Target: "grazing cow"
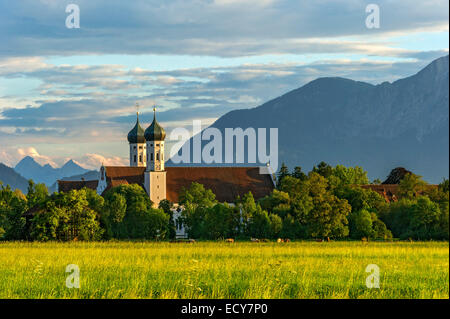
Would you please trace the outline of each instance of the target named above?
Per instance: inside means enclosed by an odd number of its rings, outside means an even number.
[[[251,242],[259,242],[259,239],[255,238],[251,238]]]
[[[234,243],[234,239],[233,238],[229,238],[225,240],[225,242],[230,243]]]
[[[189,243],[191,243],[192,244],[196,242],[194,239],[190,239],[186,242]]]
[[[288,242],[292,241],[291,240],[287,238],[288,239],[284,239],[284,242],[288,243]]]
[[[279,238],[277,239],[277,243],[285,242],[282,240],[284,239]]]
[[[323,239],[316,239],[316,242],[323,242]]]

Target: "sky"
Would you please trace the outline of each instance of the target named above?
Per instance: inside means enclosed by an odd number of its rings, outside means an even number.
[[[88,169],[97,169],[101,165],[128,165],[127,133],[135,125],[137,102],[140,106],[140,120],[145,130],[153,118],[152,109],[156,104],[158,120],[168,132],[177,127],[192,129],[192,120],[199,118],[206,127],[231,110],[255,107],[319,77],[337,76],[377,84],[413,75],[434,59],[448,54],[449,32],[448,0],[319,0],[313,1],[303,0],[130,0],[26,0],[18,1],[0,0],[0,162],[13,167],[25,156],[31,156],[40,163],[59,167],[70,158]],[[67,4],[76,4],[80,10],[80,28],[66,28]],[[373,3],[379,7],[379,28],[368,28],[366,6]]]

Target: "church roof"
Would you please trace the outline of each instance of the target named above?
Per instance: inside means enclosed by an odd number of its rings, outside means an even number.
[[[58,191],[61,192],[68,192],[72,190],[79,190],[85,187],[91,189],[96,190],[98,185],[98,180],[78,181],[69,181],[59,180],[57,181],[58,185]]]
[[[137,120],[135,125],[131,131],[128,134],[127,138],[129,143],[144,143],[146,142],[143,129],[140,125],[139,120],[139,115],[137,112]]]
[[[156,112],[154,109],[154,116],[153,121],[149,127],[145,130],[145,139],[148,141],[162,141],[166,138],[166,134],[164,130],[157,121],[156,118]]]
[[[256,200],[270,194],[274,188],[274,185],[270,174],[259,174],[259,167],[166,167],[167,174],[166,179],[166,191],[167,199],[175,203],[179,202],[178,195],[183,187],[188,188],[194,182],[203,184],[205,188],[211,189],[219,202],[234,202],[237,196],[242,196],[250,191]]]
[[[268,174],[259,174],[259,167],[166,167],[166,194],[169,201],[176,203],[178,202],[178,195],[183,187],[188,188],[193,181],[204,185],[206,189],[210,189],[215,193],[217,201],[224,202],[234,202],[237,196],[242,196],[250,191],[256,199],[261,198],[271,193],[274,187],[272,177]],[[105,191],[113,187],[125,184],[137,184],[144,187],[144,179],[145,167],[127,167],[107,166],[105,169],[108,185]]]

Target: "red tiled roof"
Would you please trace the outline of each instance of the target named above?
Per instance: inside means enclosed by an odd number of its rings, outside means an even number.
[[[259,174],[259,167],[167,167],[167,199],[174,203],[178,202],[178,195],[183,186],[188,188],[193,181],[204,185],[206,189],[211,189],[216,196],[216,199],[221,202],[234,202],[237,196],[241,196],[251,191],[256,200],[270,194],[274,187],[270,174]]]
[[[79,190],[85,187],[91,189],[96,190],[98,185],[98,180],[80,181],[67,181],[59,180],[57,181],[58,185],[58,191],[61,192],[68,192],[72,190]]]
[[[174,203],[178,202],[178,195],[183,187],[189,188],[192,182],[196,182],[204,185],[206,189],[211,189],[216,195],[217,200],[221,202],[233,202],[238,195],[241,196],[250,191],[256,199],[263,197],[270,194],[274,187],[271,176],[267,174],[259,174],[259,167],[166,167],[166,179],[167,199]],[[105,191],[113,187],[125,184],[137,184],[144,187],[144,177],[145,167],[105,167],[108,186]]]
[[[107,187],[104,192],[108,191],[110,188],[115,187],[126,184],[137,184],[144,187],[144,175],[146,168],[144,167],[136,167],[114,166],[106,166],[105,170],[107,182]]]

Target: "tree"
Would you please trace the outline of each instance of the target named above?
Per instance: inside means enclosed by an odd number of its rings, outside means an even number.
[[[30,179],[28,183],[27,197],[28,207],[28,208],[32,208],[36,205],[43,203],[48,197],[49,196],[47,187],[43,184],[36,184]]]
[[[31,234],[33,239],[44,241],[51,240],[60,240],[64,241],[75,240],[97,240],[101,239],[103,232],[98,219],[98,214],[93,210],[89,206],[86,189],[78,190],[74,190],[67,193],[56,193],[49,197],[45,202],[40,204],[41,208],[37,212],[32,220],[32,229]]]
[[[333,191],[338,198],[347,200],[352,208],[352,212],[358,211],[363,209],[372,212],[379,212],[386,208],[387,204],[384,198],[379,194],[369,189],[364,189],[358,186],[350,185],[346,185],[337,188]]]
[[[350,237],[356,239],[360,239],[364,237],[367,238],[373,238],[375,234],[373,229],[372,216],[367,210],[363,209],[358,211],[352,212],[349,216],[350,233]]]
[[[118,237],[126,236],[126,233],[120,226],[126,214],[127,210],[127,204],[124,195],[117,193],[106,193],[104,207],[102,213],[102,221],[105,226],[106,230],[106,234],[107,238]],[[123,230],[125,233],[121,234]]]
[[[218,203],[214,206],[206,210],[205,218],[205,222],[204,233],[201,237],[209,239],[217,239],[221,238],[234,237],[239,234],[240,215],[238,209],[234,209],[227,204]]]
[[[271,237],[274,238],[278,237],[280,234],[282,230],[283,226],[283,222],[281,217],[275,214],[269,214],[271,232]]]
[[[27,201],[24,195],[19,191],[12,191],[9,186],[0,186],[0,239],[13,240],[26,239],[25,226],[25,219],[23,216],[27,206]]]
[[[170,216],[164,213],[163,209],[153,209],[153,205],[144,189],[140,185],[133,184],[131,185],[120,185],[109,190],[105,195],[105,208],[103,212],[104,218],[108,227],[108,235],[120,239],[161,239],[167,236]]]
[[[305,216],[309,213],[313,206],[312,199],[309,192],[310,190],[310,181],[307,179],[303,181],[289,176],[284,178],[281,184],[280,189],[281,190],[289,195],[287,203],[290,205],[290,209],[288,211],[295,219],[301,222],[305,222]]]
[[[445,213],[441,212],[439,205],[431,200],[428,196],[420,196],[414,199],[402,198],[397,202],[391,203],[388,211],[382,213],[380,217],[392,231],[394,236],[404,239],[407,238],[413,238],[421,240],[432,239],[441,239],[448,238],[448,211],[445,218]]]
[[[294,172],[292,173],[292,177],[296,178],[303,181],[307,179],[307,175],[303,172],[301,167],[300,166],[296,166],[294,169]]]
[[[203,185],[195,182],[194,181],[188,189],[183,187],[179,195],[180,204],[185,208],[181,213],[182,221],[186,227],[188,234],[191,238],[200,238],[205,236],[205,216],[208,209],[213,207],[217,202],[214,193],[209,189],[205,189]]]
[[[333,173],[333,168],[328,164],[323,161],[319,163],[317,167],[315,165],[313,168],[312,172],[314,172],[326,178],[329,178]]]
[[[240,228],[241,233],[245,233],[248,228],[249,223],[252,216],[256,210],[257,206],[254,199],[253,194],[249,192],[243,196],[237,203],[237,205],[240,210],[241,220],[241,224],[242,224]]]
[[[269,217],[267,211],[262,210],[261,206],[258,205],[252,215],[249,223],[248,230],[248,235],[252,237],[259,238],[266,238],[270,237],[271,233],[271,222]]]
[[[284,164],[286,163],[282,163],[282,166],[281,166],[277,176],[277,189],[281,184],[282,180],[287,176],[289,176],[289,172],[288,167]]]
[[[176,235],[176,228],[175,223],[173,219],[173,213],[172,209],[173,207],[173,203],[166,199],[162,199],[164,200],[161,200],[158,206],[158,208],[163,210],[170,218],[169,220],[169,224],[168,237],[172,239],[175,239]]]
[[[349,231],[347,226],[348,222],[347,217],[351,210],[351,207],[346,200],[342,200],[338,198],[327,189],[328,185],[327,179],[315,172],[311,172],[309,175],[309,180],[310,186],[309,190],[313,203],[313,207],[305,217],[305,223],[308,228],[308,234],[313,237],[331,237],[340,238],[348,236]]]
[[[292,239],[297,238],[308,238],[306,226],[299,223],[300,222],[296,220],[289,214],[283,219],[282,224],[282,229],[279,235],[283,238],[288,238]]]
[[[367,176],[367,172],[362,169],[362,168],[358,166],[354,167],[346,167],[342,165],[338,165],[332,169],[332,175],[338,177],[342,185],[364,185],[369,184],[369,180]]]
[[[379,185],[383,183],[382,182],[379,178],[374,179],[371,183],[371,184],[375,185]]]
[[[195,207],[210,207],[214,206],[217,202],[215,198],[215,194],[209,189],[205,189],[203,185],[195,182],[194,181],[188,189],[183,187],[179,195],[179,200],[181,205],[189,203]]]
[[[413,198],[418,196],[420,192],[424,191],[424,187],[427,183],[423,181],[421,176],[411,173],[407,173],[401,181],[400,181],[398,189],[399,189],[399,196],[407,198]]]
[[[411,218],[408,229],[408,233],[409,235],[419,239],[430,239],[434,237],[439,234],[439,224],[441,212],[440,213],[439,205],[433,202],[426,196],[420,196],[412,207],[412,213]]]

